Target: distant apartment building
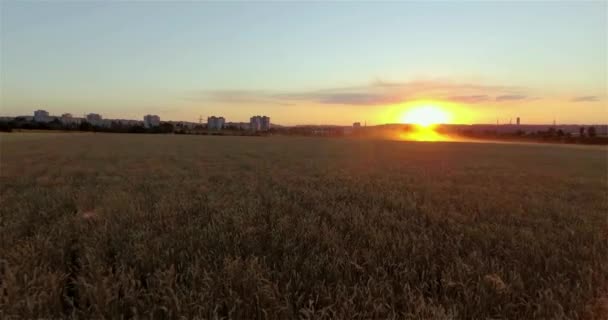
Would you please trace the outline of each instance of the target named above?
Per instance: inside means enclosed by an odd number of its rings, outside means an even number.
[[[259,116],[254,116],[250,118],[250,123],[249,128],[254,131],[266,131],[270,130],[271,125],[270,122],[270,118],[266,116],[261,116],[257,115]]]
[[[212,116],[207,118],[207,128],[211,130],[221,130],[225,125],[225,119],[224,117],[220,117]]]
[[[360,122],[355,122],[352,127],[355,129],[357,129],[361,127],[361,126]]]
[[[86,121],[92,124],[93,125],[102,125],[102,116],[99,114],[91,113],[86,115]]]
[[[262,129],[263,131],[267,131],[270,130],[271,127],[270,118],[266,116],[263,116],[262,119]]]
[[[51,119],[48,112],[44,110],[37,110],[35,111],[34,112],[34,121],[39,122],[50,122],[51,120]]]
[[[73,115],[69,113],[64,113],[63,115],[62,113],[60,120],[63,125],[69,125],[80,124],[80,123],[82,120],[82,118],[77,118],[73,117]]]
[[[259,116],[254,116],[250,118],[250,129],[253,131],[260,131],[261,129],[261,117]]]
[[[144,118],[144,127],[147,128],[157,127],[160,126],[160,117],[157,115],[145,115]]]
[[[516,119],[516,123],[519,127],[520,123],[520,117],[517,117]]]

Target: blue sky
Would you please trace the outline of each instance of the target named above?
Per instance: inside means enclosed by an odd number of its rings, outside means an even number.
[[[247,120],[251,114],[269,114],[276,123],[349,123],[363,118],[378,122],[391,122],[391,109],[419,98],[457,103],[456,109],[468,114],[461,122],[493,122],[496,117],[519,115],[533,122],[548,122],[557,116],[562,122],[582,123],[608,119],[606,105],[607,43],[607,2],[424,2],[377,3],[365,2],[304,3],[134,2],[27,2],[2,1],[1,5],[0,56],[1,113],[11,115],[28,114],[40,107],[55,114],[97,112],[107,117],[139,118],[148,113],[159,114],[162,119],[195,120],[200,115],[223,115],[234,121]],[[523,98],[501,101],[499,96],[519,96]]]

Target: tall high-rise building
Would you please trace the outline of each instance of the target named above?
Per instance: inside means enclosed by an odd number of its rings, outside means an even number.
[[[266,131],[270,130],[271,126],[270,121],[270,117],[264,116],[262,116],[262,131]]]
[[[270,117],[257,115],[250,118],[250,129],[254,131],[267,131],[271,129]]]
[[[207,128],[211,130],[220,130],[224,128],[225,123],[225,119],[224,117],[220,117],[212,116],[207,118]]]
[[[34,121],[39,122],[48,122],[50,121],[50,117],[48,112],[44,110],[37,110],[35,111],[34,112]]]
[[[156,127],[160,125],[160,117],[157,115],[145,115],[144,118],[144,126],[145,128],[149,128]]]
[[[250,129],[253,131],[257,131],[261,130],[261,118],[258,116],[254,116],[250,118]]]

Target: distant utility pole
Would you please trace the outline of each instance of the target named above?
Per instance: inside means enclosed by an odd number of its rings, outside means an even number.
[[[203,121],[202,115],[199,115],[199,124],[202,124],[202,119]]]

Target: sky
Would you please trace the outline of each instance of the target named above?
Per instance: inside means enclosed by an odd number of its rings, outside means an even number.
[[[142,119],[145,114],[157,114],[164,120],[198,121],[199,117],[224,116],[227,121],[247,121],[253,114],[269,115],[275,124],[350,124],[357,121],[375,124],[400,122],[407,111],[420,106],[433,105],[449,112],[451,123],[504,123],[521,116],[522,123],[608,123],[608,2],[479,2],[459,1],[437,2],[97,2],[32,2],[0,1],[0,115],[29,115],[38,109],[48,110],[52,115],[98,113],[107,118]]]

